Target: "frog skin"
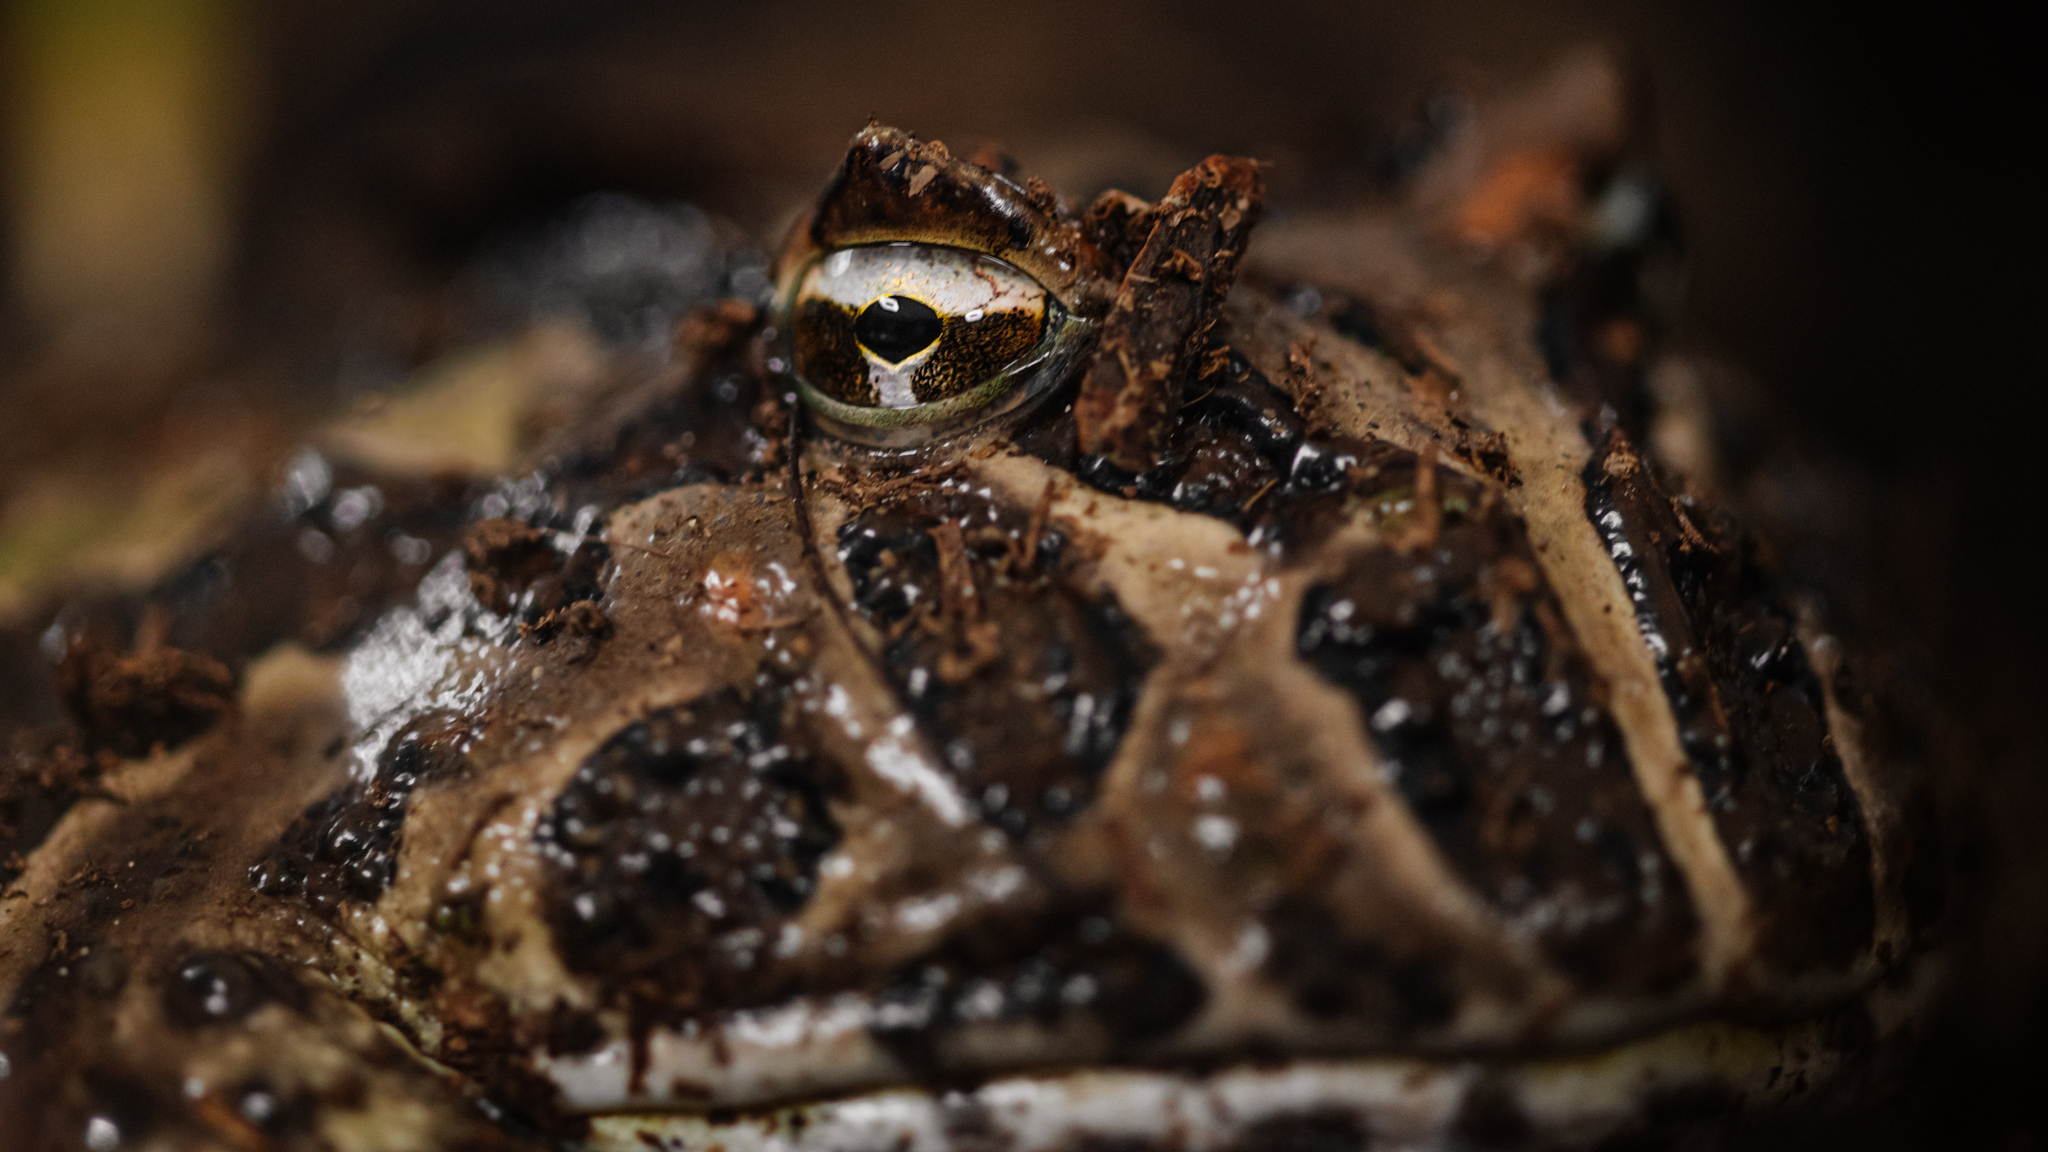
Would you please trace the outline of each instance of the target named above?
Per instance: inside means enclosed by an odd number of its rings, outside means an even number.
[[[1538,302],[1559,274],[1469,258],[1421,194],[1262,224],[1259,168],[1214,156],[1154,204],[1115,193],[1072,213],[1046,188],[871,125],[782,253],[773,307],[731,302],[693,317],[666,367],[623,361],[624,384],[538,442],[510,480],[452,485],[302,453],[278,501],[218,553],[315,582],[305,531],[351,548],[343,502],[377,486],[370,526],[432,552],[356,581],[357,624],[260,626],[168,579],[133,655],[76,641],[65,664],[81,736],[12,747],[17,778],[84,779],[19,861],[0,909],[0,1107],[11,1148],[1329,1149],[1581,1146],[1874,1091],[1929,987],[1937,870],[1912,759],[1884,739],[1892,711],[1811,603],[1776,583],[1757,542],[1679,471],[1685,413],[1629,414],[1543,355]],[[799,403],[797,390],[856,395],[804,333],[807,275],[838,251],[1000,259],[1070,336],[1019,389],[925,426]]]

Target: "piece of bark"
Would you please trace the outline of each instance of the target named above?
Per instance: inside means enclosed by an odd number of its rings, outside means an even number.
[[[1144,246],[1157,222],[1155,206],[1134,195],[1113,189],[1101,193],[1083,216],[1081,223],[1083,235],[1113,261],[1120,275],[1128,270]]]
[[[1158,461],[1180,401],[1179,390],[1199,357],[1231,284],[1250,231],[1262,211],[1264,187],[1256,161],[1215,154],[1176,179],[1167,196],[1149,213],[1155,224],[1124,277],[1103,328],[1096,354],[1081,384],[1075,410],[1080,449],[1134,473],[1151,469]]]

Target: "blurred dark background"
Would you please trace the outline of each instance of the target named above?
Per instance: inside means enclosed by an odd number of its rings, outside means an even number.
[[[870,114],[963,147],[993,138],[1071,194],[1111,181],[1151,195],[1192,156],[1231,150],[1272,159],[1276,210],[1339,196],[1432,83],[1512,83],[1587,42],[1619,50],[1641,82],[1642,145],[1669,180],[1691,251],[1688,309],[1674,342],[1747,370],[1809,452],[1861,486],[1882,531],[1869,557],[1873,610],[1943,700],[1969,775],[1952,783],[1964,946],[1957,997],[1915,1073],[1915,1093],[1861,1135],[1943,1146],[2041,1147],[2037,1058],[2048,1033],[2048,855],[2033,831],[2048,816],[2043,609],[2035,562],[2044,381],[2035,346],[2044,304],[2044,191],[2038,165],[2042,38],[2013,13],[1947,5],[1855,13],[1758,3],[1484,0],[1368,5],[1289,0],[1044,0],[1026,4],[633,3],[621,0],[15,0],[0,8],[0,182],[7,224],[0,245],[0,522],[26,478],[87,459],[131,461],[161,447],[165,428],[204,430],[257,415],[286,425],[399,377],[461,338],[442,290],[491,238],[597,189],[692,201],[768,242]]]

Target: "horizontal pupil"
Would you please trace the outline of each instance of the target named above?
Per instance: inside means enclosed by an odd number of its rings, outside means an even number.
[[[939,338],[943,326],[940,317],[928,306],[912,298],[900,295],[879,299],[867,306],[856,318],[854,328],[855,337],[865,349],[888,363],[898,363],[927,347]]]

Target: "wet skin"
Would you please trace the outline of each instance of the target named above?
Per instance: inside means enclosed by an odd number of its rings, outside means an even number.
[[[277,507],[151,595],[160,643],[67,656],[76,730],[13,753],[121,800],[70,792],[22,849],[0,908],[0,1111],[25,1118],[26,1147],[497,1147],[792,1142],[790,1146],[1257,1147],[1580,1143],[1861,1086],[1910,1023],[1938,893],[1911,760],[1884,741],[1890,705],[1734,517],[1645,446],[1658,415],[1603,402],[1614,364],[1574,365],[1584,334],[1638,319],[1629,300],[1557,319],[1559,276],[1472,262],[1407,202],[1264,224],[1257,166],[1212,156],[1153,203],[1109,193],[1087,210],[888,128],[869,127],[786,245],[771,305],[730,302],[686,322],[675,355],[534,443],[518,479],[466,482],[388,474],[310,452],[296,459]]]

